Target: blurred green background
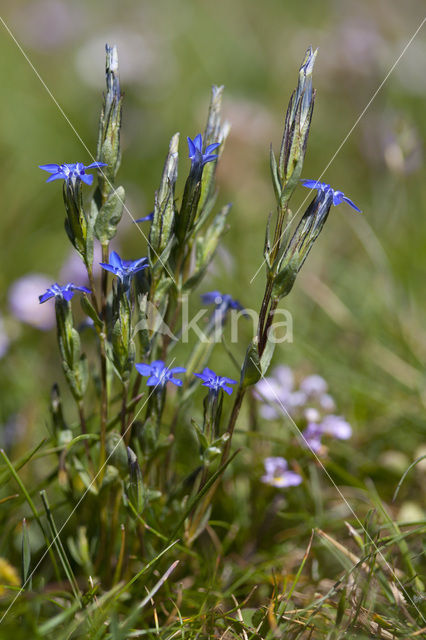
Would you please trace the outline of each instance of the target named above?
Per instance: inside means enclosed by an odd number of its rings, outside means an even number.
[[[43,332],[17,320],[11,310],[11,286],[18,278],[33,273],[45,274],[51,282],[60,279],[61,269],[71,253],[64,231],[60,184],[46,185],[39,163],[91,161],[83,143],[95,154],[98,119],[104,82],[104,43],[118,44],[122,86],[125,92],[122,166],[118,175],[128,194],[127,204],[135,219],[150,212],[169,140],[174,131],[181,131],[180,185],[188,169],[186,138],[203,130],[211,84],[225,84],[224,113],[232,127],[218,174],[219,205],[232,200],[231,229],[200,292],[215,288],[235,295],[246,307],[259,308],[264,286],[264,269],[252,280],[262,261],[264,227],[275,202],[269,178],[269,144],[279,149],[286,105],[297,80],[297,70],[308,45],[320,48],[314,74],[317,97],[303,177],[322,178],[351,197],[365,213],[361,217],[344,204],[334,210],[287,303],[293,317],[294,341],[277,347],[274,361],[325,376],[341,410],[353,424],[355,447],[363,453],[362,465],[373,475],[380,454],[402,469],[419,454],[424,436],[424,375],[426,298],[424,294],[426,271],[426,186],[423,162],[426,82],[424,66],[426,47],[424,28],[417,35],[363,116],[359,117],[424,18],[422,1],[345,0],[299,3],[282,1],[206,0],[107,1],[2,0],[2,16],[13,35],[0,25],[0,73],[2,89],[0,129],[0,175],[2,184],[0,299],[4,352],[0,361],[2,442],[23,449],[46,429],[48,392],[52,381],[62,378],[57,357],[54,331]],[[117,244],[130,259],[146,255],[146,243],[124,215]],[[310,193],[301,186],[293,205],[295,213]],[[31,307],[41,291],[36,288],[20,298]],[[248,329],[234,353],[242,358],[249,336]],[[216,357],[229,364],[219,346]]]

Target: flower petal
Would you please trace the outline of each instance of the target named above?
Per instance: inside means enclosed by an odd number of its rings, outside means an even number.
[[[43,170],[47,171],[51,173],[57,173],[60,169],[60,165],[56,164],[46,164],[42,165],[39,165],[39,168]]]
[[[361,209],[360,209],[356,206],[352,200],[345,196],[343,196],[343,200],[349,204],[352,208],[361,213],[362,213]]]
[[[93,175],[89,174],[84,174],[80,176],[82,182],[86,183],[87,185],[91,186],[93,182]]]

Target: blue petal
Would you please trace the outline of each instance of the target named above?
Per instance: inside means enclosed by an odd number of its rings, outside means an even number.
[[[100,167],[107,166],[107,163],[99,162],[92,162],[92,163],[86,166],[85,169],[97,168]]]
[[[110,264],[116,268],[122,269],[123,265],[123,262],[117,252],[113,251],[110,253],[109,260]]]
[[[231,395],[233,391],[233,389],[232,388],[225,385],[222,386],[222,387],[225,392],[229,395]]]
[[[212,161],[216,160],[218,157],[219,156],[213,154],[211,155],[203,155],[203,164],[205,164]]]
[[[89,174],[82,174],[84,175],[80,176],[82,182],[86,183],[87,185],[91,186],[93,182],[93,175]]]
[[[39,303],[41,304],[55,296],[54,295],[51,291],[48,290],[43,294],[39,296]]]
[[[345,196],[343,196],[343,200],[346,202],[353,208],[357,211],[361,213],[363,212],[354,204],[352,200]]]
[[[146,216],[135,220],[136,224],[137,223],[148,221],[152,221],[154,217],[154,212],[152,212]]]
[[[147,380],[146,386],[156,386],[159,382],[160,384],[160,380],[157,376],[153,375]]]
[[[73,285],[74,287],[74,289],[90,294],[91,292],[91,290],[84,286],[81,286]]]
[[[204,304],[209,304],[216,303],[216,298],[222,298],[222,294],[218,291],[212,291],[201,295],[201,299]]]
[[[201,134],[197,134],[193,141],[195,146],[198,151],[202,152],[202,136]]]
[[[143,363],[139,363],[135,364],[135,367],[139,373],[143,376],[150,376],[152,371],[152,367],[150,365]]]
[[[196,148],[193,141],[192,141],[190,137],[187,137],[188,146],[189,150],[189,156],[190,158],[195,155],[196,151]]]
[[[221,380],[227,383],[232,384],[236,384],[237,382],[237,381],[227,377],[221,377]]]
[[[99,263],[102,268],[113,273],[115,275],[117,275],[117,268],[107,263]]]
[[[55,180],[60,179],[65,179],[68,177],[63,173],[61,171],[50,176],[46,181],[46,183],[49,183]]]
[[[207,382],[209,379],[210,378],[201,373],[194,373],[194,377],[195,376],[200,379],[204,382]]]
[[[51,173],[57,173],[60,169],[60,165],[56,164],[47,164],[43,165],[39,165],[39,168],[43,170],[47,171]]]
[[[301,180],[302,185],[308,188],[313,189],[320,189],[324,186],[329,186],[324,183],[323,183],[313,180],[308,179],[306,180]]]
[[[182,380],[175,378],[171,377],[169,381],[173,383],[174,385],[178,386],[182,386],[183,383]]]
[[[220,144],[219,142],[217,143],[215,143],[208,145],[205,151],[205,154],[209,154],[221,145]]]
[[[74,295],[74,291],[71,289],[69,289],[63,288],[62,293],[63,297],[66,301],[70,301],[73,297]]]
[[[151,367],[155,367],[163,369],[165,368],[164,363],[164,361],[160,360],[156,360],[151,363]]]
[[[182,367],[175,367],[170,369],[169,370],[171,374],[179,373],[183,373],[186,372],[186,368]]]

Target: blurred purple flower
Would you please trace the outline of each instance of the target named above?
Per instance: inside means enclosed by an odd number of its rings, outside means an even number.
[[[43,330],[50,330],[55,324],[55,310],[53,306],[49,305],[39,305],[36,294],[38,291],[47,289],[51,284],[52,278],[43,274],[32,273],[24,276],[15,281],[11,286],[8,293],[9,306],[12,313],[17,319],[38,329]]]
[[[89,284],[87,269],[83,261],[80,256],[75,250],[70,251],[61,268],[59,275],[60,281],[71,282],[80,282],[85,285]],[[102,260],[102,250],[101,245],[97,240],[94,242],[93,269],[93,274],[96,279],[101,276],[102,269],[100,263]],[[112,250],[117,248],[116,238],[110,243],[110,249]]]
[[[218,291],[212,291],[201,295],[201,300],[203,304],[207,305],[214,304],[215,306],[214,314],[218,314],[218,316],[224,320],[227,314],[231,310],[239,310],[244,311],[244,307],[236,300],[232,298],[229,294],[222,294]]]
[[[307,399],[307,395],[303,391],[294,389],[294,378],[292,370],[288,367],[284,366],[279,366],[274,369],[271,377],[261,379],[256,385],[255,389],[260,400],[267,403],[261,405],[260,412],[262,416],[267,419],[274,419],[283,414],[283,408],[291,415],[306,403]]]
[[[302,477],[298,474],[292,471],[288,470],[288,463],[283,457],[269,457],[264,460],[265,474],[261,477],[261,481],[272,486],[279,488],[283,488],[300,485],[302,481]]]
[[[321,440],[323,435],[328,435],[343,440],[349,439],[353,433],[350,425],[343,417],[334,415],[326,415],[321,422],[309,422],[303,434],[307,446],[317,453],[320,451],[322,444]]]
[[[310,375],[303,379],[300,385],[300,390],[308,396],[320,396],[325,393],[326,393],[328,389],[328,385],[324,378],[318,375]]]

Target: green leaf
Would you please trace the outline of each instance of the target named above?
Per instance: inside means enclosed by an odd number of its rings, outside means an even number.
[[[23,518],[22,525],[22,579],[23,585],[27,590],[31,591],[32,587],[32,579],[30,574],[31,556],[31,549],[29,539],[28,530],[28,526],[25,518]]]
[[[124,187],[120,186],[110,192],[106,201],[99,210],[96,220],[94,230],[96,236],[102,244],[106,244],[116,235],[117,226],[121,219],[124,206],[125,194]]]
[[[253,338],[253,339],[247,350],[241,373],[241,387],[246,388],[253,385],[258,382],[261,377],[262,370],[258,352],[257,338]]]

